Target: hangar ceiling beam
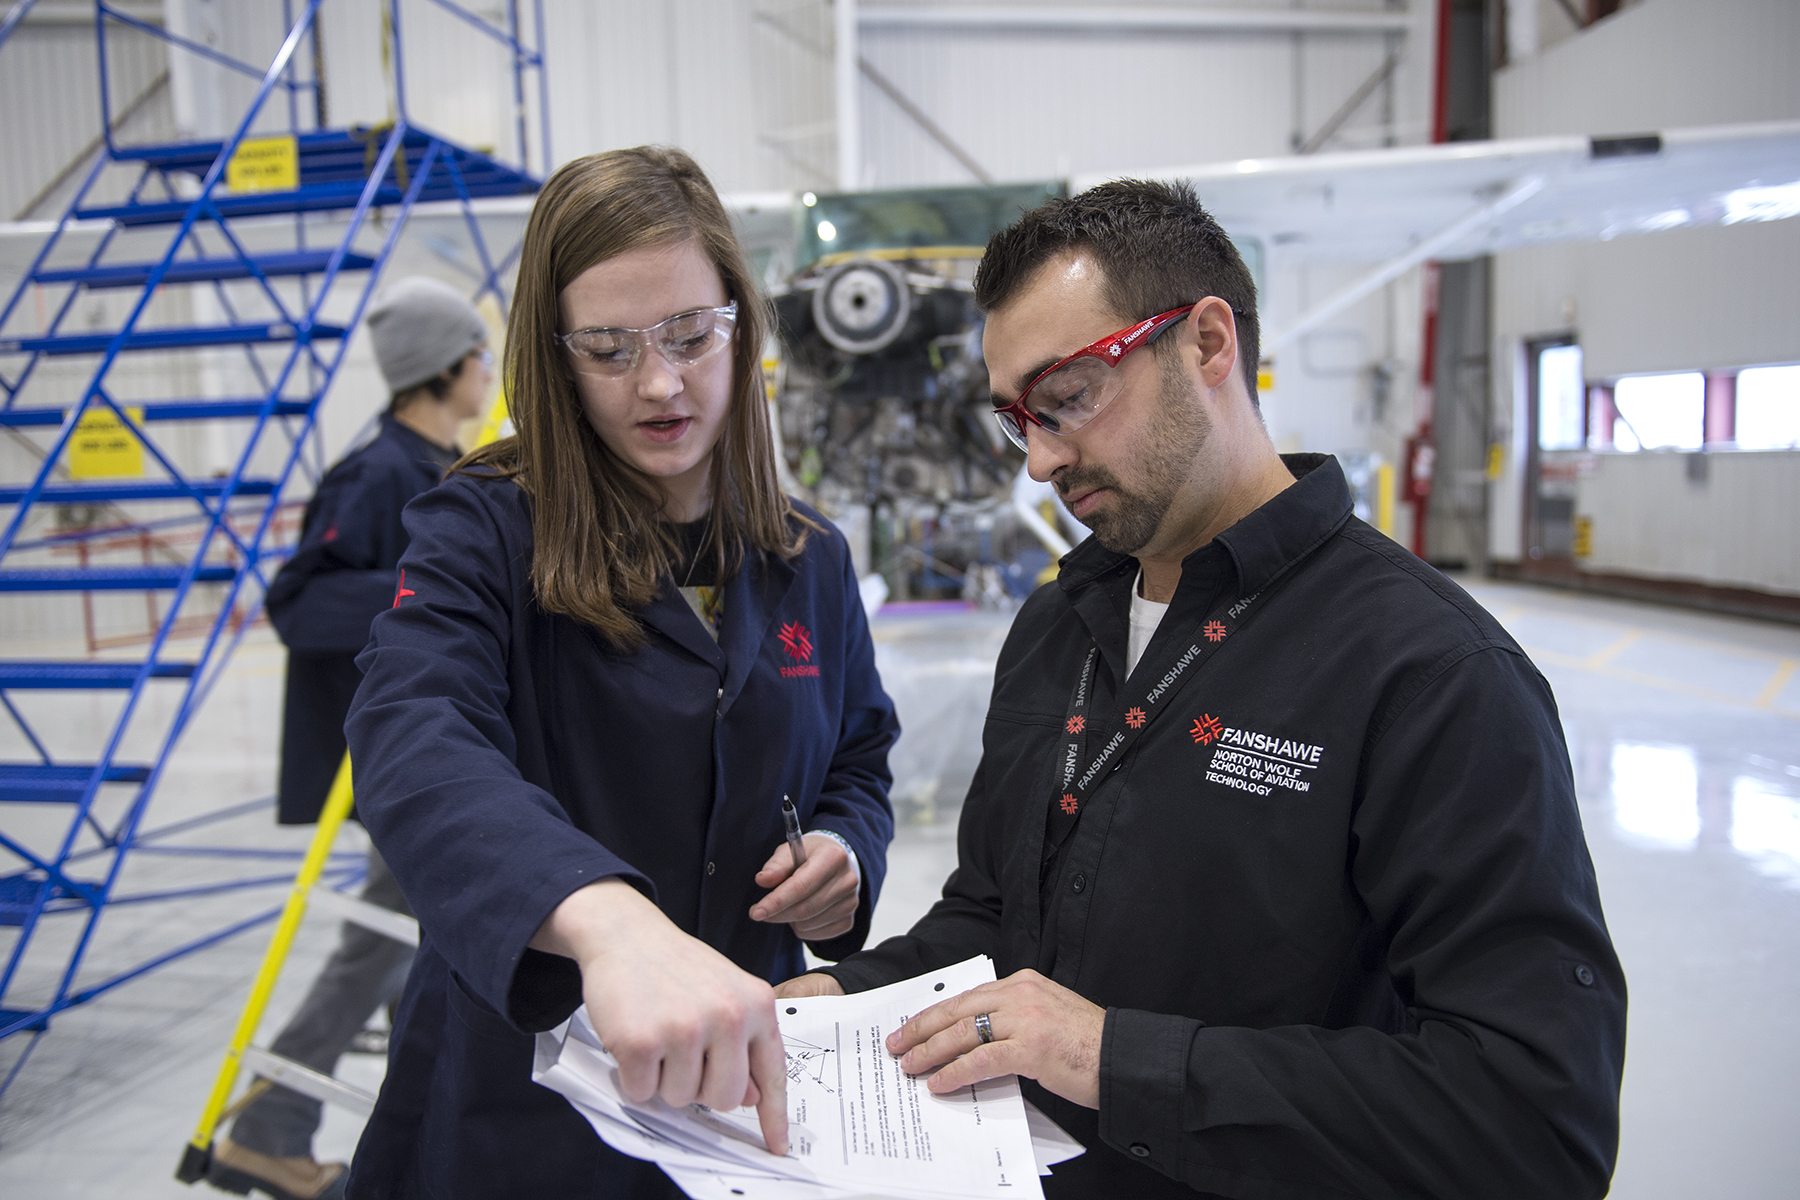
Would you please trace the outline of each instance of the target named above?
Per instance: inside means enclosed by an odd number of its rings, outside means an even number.
[[[1024,29],[1096,32],[1221,32],[1405,34],[1414,27],[1414,18],[1407,10],[1355,11],[1165,8],[1096,6],[1059,7],[941,4],[912,6],[866,5],[850,17],[864,27]],[[839,0],[838,13],[841,26],[849,6]]]

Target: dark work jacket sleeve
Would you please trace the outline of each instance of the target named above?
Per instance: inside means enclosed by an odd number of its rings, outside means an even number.
[[[508,658],[515,596],[528,595],[529,546],[510,544],[475,487],[446,485],[420,496],[405,512],[411,543],[404,562],[411,596],[381,616],[369,647],[357,660],[365,675],[347,726],[359,812],[435,948],[472,992],[523,1029],[548,1028],[579,1003],[579,977],[572,961],[528,949],[528,941],[559,902],[581,886],[606,877],[623,877],[654,898],[648,879],[573,825],[553,795],[525,780],[516,763],[518,748],[508,716]]]
[[[886,756],[899,731],[891,701],[883,690],[875,663],[873,645],[851,558],[845,550],[842,565],[845,694],[838,738],[808,829],[832,831],[845,839],[856,854],[860,876],[859,905],[852,930],[830,941],[807,943],[817,957],[831,961],[859,951],[867,939],[872,914],[885,877],[887,847],[892,835],[892,816],[887,794],[891,779]]]
[[[1115,1008],[1108,1011],[1101,1068],[1100,1135],[1114,1149],[1151,1148],[1156,1168],[1192,1186],[1233,1196],[1600,1197],[1607,1189],[1613,1155],[1611,1114],[1598,1098],[1615,1095],[1623,1057],[1624,981],[1602,923],[1568,761],[1548,684],[1516,649],[1475,644],[1454,650],[1433,675],[1392,696],[1369,736],[1352,828],[1351,881],[1387,949],[1385,967],[1406,1010],[1405,1033],[1362,1026],[1211,1027],[1199,1019]],[[1511,781],[1517,801],[1486,804],[1496,779]]]
[[[430,483],[394,461],[384,445],[373,444],[331,470],[308,505],[297,550],[271,582],[267,604],[273,625],[289,649],[305,653],[357,653],[368,642],[370,621],[395,600],[395,566],[406,545],[401,515],[407,503]]]

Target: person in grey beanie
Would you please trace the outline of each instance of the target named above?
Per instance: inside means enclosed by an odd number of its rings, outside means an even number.
[[[376,436],[330,469],[306,507],[297,550],[272,581],[266,603],[274,626],[289,650],[278,795],[280,824],[316,823],[345,749],[343,722],[361,677],[354,660],[365,644],[373,616],[392,604],[400,585],[395,568],[409,541],[400,514],[411,498],[435,486],[461,454],[455,443],[458,425],[481,414],[494,381],[486,321],[459,291],[437,280],[415,276],[387,286],[366,318],[376,360],[391,395]],[[208,1183],[241,1196],[253,1189],[282,1200],[328,1200],[343,1193],[345,1164],[316,1162],[311,1145],[322,1115],[318,1101],[261,1080],[258,1092],[214,1147]],[[272,1047],[274,1053],[329,1075],[378,1007],[399,993],[412,957],[412,947],[345,923],[338,946]],[[391,910],[410,912],[388,867],[371,846],[363,899]]]

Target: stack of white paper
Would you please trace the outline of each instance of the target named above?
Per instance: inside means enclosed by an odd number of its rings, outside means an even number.
[[[616,1063],[605,1051],[582,1009],[562,1027],[539,1036],[533,1079],[567,1097],[606,1142],[627,1155],[656,1162],[691,1198],[743,1198],[954,1197],[1041,1197],[1038,1175],[1084,1149],[1022,1099],[1016,1077],[991,1080],[948,1096],[932,1095],[922,1078],[909,1078],[885,1048],[885,1036],[926,1007],[995,978],[991,961],[983,956],[928,975],[852,996],[778,1001],[778,1018],[786,1047],[791,1153],[781,1158],[766,1152],[754,1109],[716,1111],[697,1104],[678,1110],[655,1098],[644,1104],[628,1100],[619,1089]]]

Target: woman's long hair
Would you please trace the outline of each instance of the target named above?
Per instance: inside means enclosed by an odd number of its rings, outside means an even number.
[[[652,146],[600,153],[569,162],[549,179],[536,200],[523,242],[502,370],[514,435],[467,455],[457,467],[510,477],[530,495],[535,545],[531,576],[538,605],[592,626],[623,649],[641,643],[644,631],[630,609],[649,603],[680,554],[671,531],[660,515],[666,493],[659,481],[635,469],[604,445],[584,414],[567,357],[557,341],[560,293],[594,264],[635,249],[693,243],[709,258],[738,309],[733,345],[731,402],[711,459],[711,533],[702,552],[714,554],[721,582],[735,571],[747,550],[790,558],[799,553],[812,522],[794,512],[779,486],[760,363],[770,317],[719,197],[697,164],[681,150]]]

